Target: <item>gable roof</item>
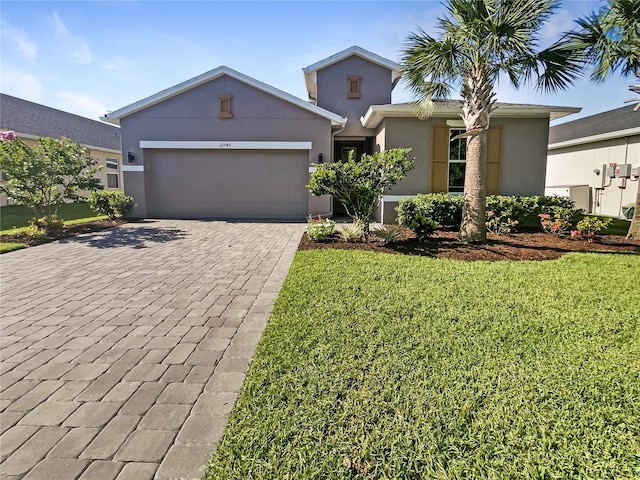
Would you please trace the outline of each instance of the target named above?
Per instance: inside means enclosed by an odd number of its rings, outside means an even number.
[[[640,134],[640,111],[634,111],[634,104],[622,107],[551,127],[549,133],[549,144],[551,149],[575,145]]]
[[[492,117],[547,117],[553,120],[575,113],[579,112],[582,108],[570,107],[537,105],[496,102]],[[416,117],[416,102],[408,102],[407,103],[380,105],[371,105],[361,120],[362,125],[367,128],[376,128],[384,118],[393,117]],[[459,118],[462,110],[462,100],[435,100],[434,109],[431,116],[436,117],[454,117]]]
[[[61,138],[63,136],[69,137],[73,141],[89,147],[97,147],[117,151],[121,151],[120,129],[114,126],[25,100],[5,94],[0,94],[0,128],[14,131],[20,136],[45,137]]]
[[[310,98],[315,99],[317,95],[317,71],[341,61],[354,55],[391,70],[391,80],[394,87],[401,76],[401,65],[358,46],[353,46],[315,63],[302,69],[304,73],[307,90]]]
[[[336,114],[312,104],[292,95],[225,66],[221,66],[193,78],[157,93],[146,98],[105,115],[104,119],[110,123],[119,124],[120,119],[168,99],[220,77],[226,75],[266,93],[330,120],[333,126],[341,126],[346,123],[346,119]]]

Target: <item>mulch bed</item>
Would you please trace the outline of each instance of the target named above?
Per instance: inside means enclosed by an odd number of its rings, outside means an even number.
[[[75,236],[80,234],[96,232],[127,223],[123,220],[118,220],[114,221],[110,220],[100,220],[96,221],[74,225],[65,226],[61,235],[53,237],[33,238],[24,233],[19,233],[11,235],[0,235],[0,242],[11,242],[22,243],[31,246],[39,245],[61,239]]]
[[[488,242],[484,244],[467,244],[460,242],[456,231],[436,231],[433,236],[424,242],[417,241],[411,230],[406,230],[400,242],[388,245],[383,245],[375,239],[373,234],[368,242],[349,243],[336,236],[325,242],[312,242],[305,233],[299,245],[299,250],[325,249],[362,250],[377,252],[455,259],[468,261],[533,260],[545,260],[556,259],[569,252],[609,252],[635,254],[640,254],[640,241],[627,240],[622,236],[599,235],[592,244],[584,240],[567,236],[536,232],[501,235],[488,234]]]

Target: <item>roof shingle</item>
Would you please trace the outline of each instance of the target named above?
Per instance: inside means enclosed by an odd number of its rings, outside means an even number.
[[[549,133],[549,144],[553,144],[623,130],[640,127],[640,111],[634,111],[634,105],[629,105],[620,108],[604,112],[551,127]]]
[[[42,137],[46,136],[55,138],[68,137],[73,141],[88,146],[98,147],[121,151],[120,128],[109,124],[97,121],[4,94],[0,94],[0,127],[4,130],[12,130],[19,134],[32,135]]]

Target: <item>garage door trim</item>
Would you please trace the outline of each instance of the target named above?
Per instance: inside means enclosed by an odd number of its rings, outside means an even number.
[[[274,141],[148,141],[140,140],[140,148],[153,149],[190,149],[207,150],[211,149],[216,150],[312,150],[312,142]]]

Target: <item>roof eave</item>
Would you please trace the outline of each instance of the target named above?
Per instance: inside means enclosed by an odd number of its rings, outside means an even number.
[[[568,140],[554,143],[548,145],[548,150],[553,150],[575,146],[620,138],[636,135],[640,135],[640,127],[634,127],[629,129],[615,131],[611,132]]]
[[[547,118],[554,120],[571,114],[580,112],[582,108],[572,107],[545,107],[499,106],[492,112],[491,116],[498,118]],[[408,105],[371,105],[361,120],[362,125],[366,128],[376,128],[384,118],[403,117],[417,117],[413,107]],[[443,117],[459,117],[461,112],[461,107],[439,107],[436,105],[430,117],[440,118]]]

